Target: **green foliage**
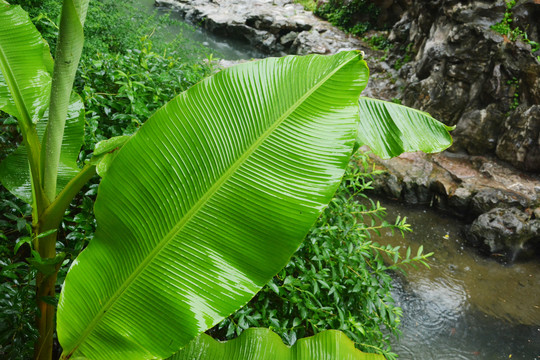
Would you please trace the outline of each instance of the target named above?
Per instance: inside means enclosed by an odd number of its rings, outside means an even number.
[[[523,41],[531,46],[531,53],[534,53],[540,50],[540,43],[533,41],[529,39],[527,34],[518,24],[514,24],[513,17],[512,9],[516,4],[516,0],[506,0],[506,10],[503,19],[498,23],[491,26],[491,28],[498,33],[507,37],[511,41]],[[537,56],[537,59],[540,63],[540,56]]]
[[[366,0],[354,0],[346,2],[342,0],[331,0],[316,8],[314,13],[319,16],[328,20],[329,22],[345,31],[355,35],[363,35],[367,30],[376,29],[377,19],[381,10],[377,6],[370,1]]]
[[[12,0],[8,2],[13,5],[20,5],[29,15],[36,27],[51,47],[52,53],[54,54],[56,43],[56,39],[58,35],[58,24],[61,8],[61,2],[57,0]]]
[[[82,58],[93,58],[99,53],[125,54],[128,50],[139,48],[140,38],[149,37],[152,33],[154,45],[160,53],[174,47],[179,48],[189,47],[189,51],[185,51],[182,57],[187,59],[189,54],[193,54],[196,59],[201,53],[200,49],[188,45],[183,39],[181,34],[174,39],[168,39],[161,35],[156,35],[156,30],[173,24],[179,30],[189,25],[170,19],[167,15],[159,15],[155,13],[149,16],[138,8],[137,0],[120,1],[112,0],[100,0],[98,1],[90,1],[84,30],[85,36],[85,43]],[[51,47],[51,53],[55,54],[56,44],[58,33],[58,26],[62,2],[57,0],[14,0],[9,2],[14,5],[21,5],[29,14],[36,27]]]
[[[511,100],[509,108],[510,111],[514,110],[520,105],[519,94],[519,80],[515,77],[511,78],[513,79],[507,81],[507,85],[511,86],[510,87],[510,91],[514,92],[511,96]]]
[[[27,242],[31,235],[31,225],[29,221],[31,210],[30,206],[17,199],[7,192],[4,188],[0,188],[0,231],[0,358],[4,359],[21,360],[32,358],[33,344],[38,335],[34,325],[34,320],[37,310],[35,300],[35,287],[32,281],[35,277],[35,272],[23,259],[30,254],[30,247]]]
[[[126,15],[122,11],[137,15],[142,20],[143,16],[128,4],[106,0],[91,1],[87,21],[86,40],[90,46],[85,48],[85,53],[91,55],[83,58],[75,85],[76,91],[84,96],[87,108],[85,144],[79,160],[84,160],[97,141],[118,133],[131,133],[156,109],[210,73],[212,69],[199,60],[201,52],[188,48],[178,39],[173,43],[167,43],[158,37],[152,41],[143,35],[145,30],[149,33],[163,22],[156,22],[157,18],[145,17],[148,26],[143,30],[135,23],[125,21]],[[27,359],[32,357],[34,343],[37,337],[35,325],[36,308],[35,295],[35,272],[26,259],[31,257],[30,206],[15,198],[2,187],[0,193],[0,268],[0,358],[13,359]],[[58,274],[57,291],[63,282],[71,262],[93,237],[95,226],[93,207],[97,189],[97,179],[94,179],[70,205],[58,233],[57,252],[65,254],[66,258]],[[57,25],[61,2],[54,0],[46,1],[18,1],[33,17],[33,21],[44,37],[54,45],[58,31]],[[21,142],[21,138],[16,119],[0,111],[0,161],[14,151]],[[141,101],[145,101],[145,106],[141,106]],[[53,304],[57,299],[50,299]]]
[[[265,328],[252,328],[243,332],[241,336],[233,340],[225,342],[220,342],[205,334],[202,334],[168,360],[240,360],[317,360],[321,359],[344,360],[385,360],[383,356],[358,352],[355,348],[354,343],[341,332],[334,330],[329,330],[311,337],[301,339],[291,347],[284,345],[280,337],[270,330]],[[245,355],[240,358],[239,354]]]
[[[389,51],[392,47],[391,43],[386,36],[379,35],[375,35],[375,36],[366,37],[365,36],[363,40],[367,42],[372,49],[377,50]]]
[[[354,143],[358,118],[358,95],[367,83],[367,67],[357,52],[345,52],[329,57],[268,59],[226,70],[187,91],[152,115],[163,99],[162,83],[176,93],[198,80],[207,67],[192,64],[185,68],[164,52],[152,52],[151,44],[144,36],[138,49],[121,49],[126,43],[109,40],[90,46],[95,51],[76,84],[87,102],[90,128],[85,138],[87,151],[103,137],[133,132],[149,115],[152,119],[134,136],[110,141],[100,149],[106,159],[119,143],[126,143],[102,181],[95,214],[101,226],[94,238],[93,201],[97,186],[83,187],[95,173],[95,156],[56,194],[56,175],[64,171],[50,159],[79,152],[80,142],[67,142],[72,129],[64,124],[80,52],[59,51],[58,64],[69,65],[69,69],[56,71],[53,79],[52,90],[49,115],[40,97],[51,84],[52,60],[38,32],[20,8],[1,6],[0,45],[3,49],[0,108],[18,119],[32,173],[32,226],[29,209],[9,200],[5,223],[18,231],[2,235],[2,286],[7,294],[0,305],[7,308],[17,299],[22,307],[1,318],[13,331],[2,337],[4,354],[26,354],[33,338],[30,318],[38,314],[39,334],[35,347],[37,358],[51,360],[56,309],[58,303],[58,334],[66,359],[75,355],[109,359],[128,352],[132,358],[166,357],[249,299],[287,261],[302,236],[331,197],[339,182]],[[376,221],[380,206],[370,210],[352,205],[349,217],[343,209],[368,184],[362,183],[348,195],[338,194],[330,207],[342,212],[329,214],[311,233],[303,258],[281,272],[271,288],[279,298],[281,287],[294,305],[300,297],[310,302],[314,320],[292,306],[282,305],[296,319],[306,320],[305,334],[328,324],[346,331],[362,346],[370,347],[368,331],[354,315],[342,277],[353,282],[353,292],[369,293],[362,306],[374,322],[392,331],[398,315],[386,293],[377,291],[385,270],[394,269],[399,260],[397,249],[345,238],[345,234],[386,228],[407,229],[403,220],[392,225]],[[58,50],[72,50],[68,44],[82,46],[82,29],[88,0],[65,0],[60,33]],[[300,286],[291,276],[306,268],[315,290],[295,292]],[[332,318],[322,320],[315,304],[324,290],[329,290],[323,302],[339,303],[336,307],[319,305]],[[38,14],[34,21],[46,21],[45,30],[54,35],[55,23],[52,16]],[[23,301],[35,285],[39,313]],[[116,7],[97,11],[108,25],[119,20],[108,16]],[[67,277],[64,267],[89,242]],[[420,250],[416,257],[401,259],[401,264],[425,260]],[[434,133],[426,132],[422,144],[439,139]],[[391,255],[394,265],[385,265],[381,254]],[[66,279],[59,302],[55,290]],[[48,127],[44,139],[39,138],[41,124]],[[373,220],[366,227],[360,221],[365,215]],[[380,328],[369,336],[380,340]],[[347,250],[332,252],[347,242]],[[345,257],[358,258],[343,266]],[[282,335],[292,343],[294,334]],[[21,37],[13,39],[14,26]],[[352,182],[357,176],[355,172],[346,179]],[[385,128],[383,137],[394,135]],[[78,160],[88,160],[86,151]],[[165,77],[153,77],[165,70]],[[31,78],[36,70],[41,77]]]
[[[316,1],[312,0],[294,0],[295,3],[297,3],[301,4],[304,8],[306,10],[314,12],[316,9],[317,5]]]
[[[133,134],[138,128],[154,111],[162,106],[173,97],[193,85],[211,72],[211,67],[193,59],[186,58],[182,48],[176,50],[172,45],[161,53],[153,52],[153,44],[148,37],[143,37],[134,49],[128,50],[124,53],[99,53],[91,59],[87,58],[81,62],[80,71],[80,78],[76,82],[76,87],[82,96],[86,105],[86,112],[85,143],[84,150],[87,155],[92,151],[96,143],[114,136]]]
[[[297,339],[316,334],[327,329],[340,329],[364,351],[382,353],[389,359],[395,358],[395,354],[391,353],[388,343],[391,334],[398,335],[401,315],[401,309],[395,305],[390,293],[391,287],[391,271],[402,270],[400,266],[417,262],[425,264],[425,259],[432,255],[419,253],[413,257],[407,251],[407,257],[402,259],[398,252],[399,248],[377,244],[371,240],[371,232],[399,231],[403,233],[410,230],[404,219],[399,219],[393,224],[384,221],[385,209],[368,198],[364,192],[371,188],[371,176],[377,173],[367,164],[367,156],[362,154],[352,160],[349,168],[336,194],[289,263],[246,306],[220,323],[210,333],[224,339],[232,339],[250,327],[269,327],[280,335],[286,344],[293,345]]]
[[[244,304],[286,263],[338,186],[354,144],[358,119],[358,98],[367,82],[368,70],[358,51],[351,51],[329,56],[317,56],[270,58],[226,69],[194,86],[159,109],[122,148],[100,185],[95,210],[98,227],[94,237],[66,277],[58,307],[58,337],[65,355],[75,354],[98,360],[129,352],[131,360],[167,356]],[[143,298],[148,302],[162,305],[142,308],[134,304]],[[129,328],[130,336],[116,342],[123,332],[122,328]],[[93,293],[86,293],[90,283]],[[333,97],[330,103],[320,100]]]
[[[403,56],[403,57],[397,59],[394,65],[395,70],[399,70],[405,64],[411,61],[412,59],[413,54],[412,49],[413,44],[409,43],[405,48],[405,52]]]

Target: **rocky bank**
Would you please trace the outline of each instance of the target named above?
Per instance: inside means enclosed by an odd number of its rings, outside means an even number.
[[[472,243],[490,253],[502,254],[511,259],[518,255],[532,254],[540,249],[540,177],[540,56],[540,51],[532,52],[531,44],[524,41],[524,37],[540,43],[540,0],[520,0],[512,9],[512,24],[520,26],[524,35],[513,40],[494,31],[491,26],[501,21],[507,10],[506,1],[466,1],[442,0],[428,1],[410,0],[401,18],[394,26],[389,38],[394,44],[395,51],[390,55],[391,60],[411,59],[399,69],[398,79],[407,79],[400,96],[405,105],[424,110],[449,125],[455,125],[453,146],[448,153],[432,156],[418,156],[413,160],[407,155],[389,162],[377,161],[386,165],[402,188],[398,197],[410,202],[427,202],[426,196],[419,190],[427,186],[436,205],[466,218],[471,224],[466,234]],[[426,174],[411,177],[410,172],[424,162]]]
[[[447,124],[457,126],[453,134],[455,142],[450,151],[439,155],[409,154],[390,160],[373,159],[388,172],[376,181],[377,190],[409,203],[429,204],[451,212],[470,221],[467,236],[473,244],[491,253],[502,254],[511,259],[518,254],[535,253],[540,247],[540,74],[540,64],[528,43],[519,40],[513,41],[490,28],[504,17],[506,6],[504,0],[474,1],[436,0],[427,2],[419,0],[373,0],[381,9],[381,18],[397,21],[388,36],[395,46],[389,54],[371,50],[362,40],[351,36],[323,21],[290,0],[156,0],[157,5],[172,8],[189,21],[219,35],[239,39],[271,56],[314,53],[329,54],[345,49],[360,49],[364,51],[372,72],[366,95],[387,100],[400,97],[404,104],[426,111]],[[528,24],[525,29],[529,39],[540,42],[540,0],[520,0],[513,9],[513,24]]]

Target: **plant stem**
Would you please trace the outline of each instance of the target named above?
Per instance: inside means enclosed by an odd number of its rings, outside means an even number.
[[[38,273],[36,280],[36,290],[37,288],[36,298],[39,314],[37,318],[37,322],[39,333],[39,337],[34,348],[34,358],[38,360],[51,360],[53,348],[53,337],[55,325],[55,315],[56,307],[43,301],[44,297],[55,298],[55,289],[57,274],[56,272],[52,275],[46,275],[42,273]],[[39,248],[40,255],[44,258],[53,258],[56,252],[55,247],[57,234],[54,233],[44,238],[40,239]]]
[[[89,0],[65,0],[63,3],[57,49],[53,74],[51,89],[49,120],[44,138],[41,157],[43,174],[42,178],[44,191],[47,198],[52,203],[56,195],[57,175],[65,124],[70,97],[76,72],[82,51],[84,39],[83,28]]]
[[[54,202],[43,212],[40,218],[40,231],[44,232],[49,230],[58,228],[63,217],[65,211],[73,199],[84,185],[96,174],[96,166],[88,163],[64,188],[56,198]]]
[[[89,0],[64,0],[62,10],[56,56],[51,87],[49,114],[49,121],[44,135],[39,164],[41,165],[41,174],[33,175],[34,189],[38,187],[43,188],[44,197],[48,204],[54,202],[56,197],[57,176],[64,130],[73,83],[82,51],[84,39],[83,30]],[[39,311],[37,322],[39,337],[35,345],[35,359],[42,360],[52,360],[53,338],[55,324],[55,307],[43,301],[44,297],[55,298],[56,273],[49,275],[38,272],[36,283],[37,303]],[[42,259],[54,258],[56,254],[56,232],[44,238],[36,238],[35,246]],[[47,212],[45,207],[34,209],[33,218],[34,229],[36,237],[44,229],[51,229],[59,224],[58,219],[48,224],[46,215],[42,222],[42,212]]]

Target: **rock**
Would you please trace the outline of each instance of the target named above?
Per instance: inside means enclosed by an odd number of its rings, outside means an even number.
[[[513,261],[517,258],[522,258],[533,253],[540,244],[540,220],[533,220],[529,221],[529,216],[524,212],[515,208],[503,209],[499,208],[495,208],[486,213],[479,216],[471,225],[468,238],[474,245],[483,248],[492,254],[503,254],[508,260]]]
[[[507,208],[516,206],[523,209],[527,207],[528,203],[525,197],[521,196],[517,193],[499,188],[486,188],[477,192],[472,198],[470,206],[473,214],[477,216],[490,211],[493,209],[502,207]]]
[[[430,2],[412,0],[401,20],[394,25],[390,37],[394,42],[394,51],[389,58],[395,62],[410,59],[409,63],[402,67],[399,74],[407,80],[402,97],[404,104],[427,112],[449,125],[458,125],[454,134],[455,143],[451,151],[465,151],[471,155],[494,155],[521,169],[533,172],[540,172],[540,145],[538,136],[540,124],[539,112],[537,108],[540,104],[540,63],[536,58],[540,53],[532,54],[529,44],[519,40],[513,41],[490,28],[503,19],[507,4],[503,0],[458,2],[451,0],[441,0]],[[513,24],[531,24],[523,27],[531,41],[540,42],[539,32],[540,4],[535,0],[518,1],[513,10]]]
[[[484,154],[493,153],[497,145],[497,140],[501,132],[501,127],[504,122],[504,115],[498,110],[494,104],[490,104],[486,109],[476,109],[462,115],[461,119],[458,123],[456,129],[452,133],[455,140],[452,149],[456,151],[464,150],[471,154]]]
[[[540,177],[518,172],[498,159],[483,157],[472,157],[464,155],[448,153],[429,155],[418,153],[402,155],[393,159],[383,160],[371,154],[372,161],[384,172],[376,176],[373,186],[377,192],[382,193],[410,204],[424,204],[434,206],[471,222],[481,215],[495,208],[501,208],[536,209],[540,204]]]
[[[507,118],[504,124],[504,133],[499,139],[496,150],[496,153],[498,157],[511,163],[515,166],[522,169],[532,171],[536,171],[540,170],[540,105],[535,105],[531,107],[523,106],[519,106],[513,114]]]
[[[333,27],[329,23],[318,18],[310,12],[304,10],[302,6],[294,3],[290,0],[242,0],[238,1],[228,0],[215,1],[207,0],[155,0],[156,5],[168,7],[176,11],[187,20],[193,23],[200,24],[209,31],[218,35],[232,37],[247,42],[267,55],[280,56],[287,54],[297,54],[302,55],[314,53],[323,54],[333,54],[345,49],[358,49],[362,47],[361,42],[357,39],[346,34],[342,31]]]
[[[295,40],[297,38],[298,34],[297,32],[292,31],[288,33],[280,38],[280,43],[285,46],[290,46]]]
[[[472,196],[472,192],[468,188],[460,187],[453,192],[454,193],[449,194],[448,201],[448,206],[457,212],[457,213],[466,214],[469,212]]]

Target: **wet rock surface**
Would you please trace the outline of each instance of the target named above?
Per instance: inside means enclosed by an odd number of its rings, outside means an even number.
[[[467,236],[472,245],[484,250],[491,254],[498,254],[505,257],[508,261],[512,262],[518,258],[525,258],[534,254],[540,246],[540,219],[531,219],[531,215],[514,207],[509,208],[495,208],[481,215],[471,223]]]
[[[503,19],[507,6],[504,0],[459,2],[452,0],[423,1],[413,0],[401,19],[394,27],[390,36],[399,51],[393,54],[394,59],[411,58],[400,70],[400,77],[408,80],[403,92],[403,104],[426,111],[447,124],[458,126],[453,133],[455,141],[451,151],[462,151],[472,155],[494,155],[520,169],[540,173],[540,139],[539,135],[540,119],[540,62],[536,59],[540,52],[532,53],[531,45],[519,39],[509,39],[490,28]],[[514,15],[512,24],[519,25],[531,40],[539,42],[540,2],[533,0],[518,1],[512,9]]]
[[[156,0],[156,5],[171,8],[179,12],[186,20],[203,27],[213,33],[224,36],[231,36],[249,43],[254,47],[269,55],[278,56],[289,54],[303,55],[312,53],[327,54],[335,53],[344,49],[357,49],[361,47],[360,41],[356,38],[347,34],[315,16],[310,12],[304,10],[302,6],[290,0],[241,0],[237,1],[227,0]]]
[[[375,178],[373,184],[375,191],[410,204],[428,205],[464,219],[472,225],[465,229],[465,235],[473,246],[480,248],[486,252],[500,254],[507,260],[514,260],[515,254],[525,257],[537,254],[540,247],[540,177],[516,170],[507,164],[493,157],[460,155],[447,152],[440,154],[429,155],[421,153],[409,153],[386,161],[374,156],[370,156],[377,167],[386,171]]]
[[[241,40],[271,56],[281,56],[289,54],[303,55],[312,54],[333,54],[343,50],[350,50],[355,49],[363,51],[370,68],[370,80],[368,86],[362,93],[366,96],[387,100],[397,97],[399,87],[403,86],[403,82],[396,79],[396,71],[386,62],[380,60],[385,52],[373,50],[363,41],[340,30],[306,10],[300,4],[296,4],[291,0],[188,0],[154,0],[157,6],[169,8],[177,12],[188,21],[202,27],[215,34]],[[218,64],[225,67],[234,65],[234,62],[222,61]],[[387,9],[395,9],[398,5],[394,4]]]

